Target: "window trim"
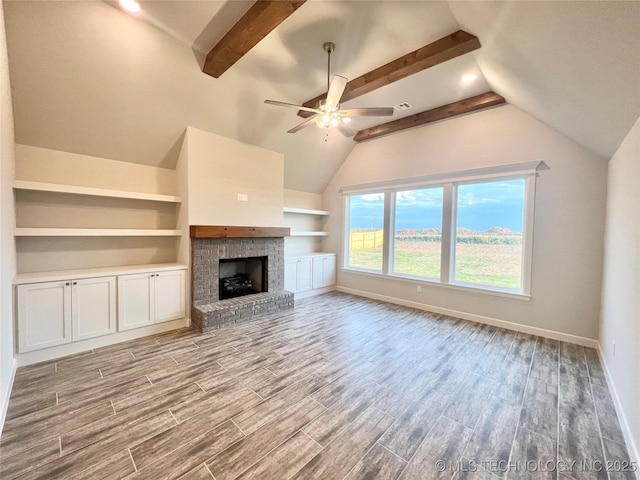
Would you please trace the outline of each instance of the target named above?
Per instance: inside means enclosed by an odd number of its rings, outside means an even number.
[[[452,288],[457,290],[530,300],[531,296],[531,283],[533,248],[533,233],[535,206],[535,188],[538,172],[550,169],[543,161],[532,161],[456,172],[342,187],[340,191],[343,195],[343,216],[342,230],[343,246],[341,271],[406,281],[416,284]],[[455,232],[457,217],[457,186],[466,184],[487,183],[510,179],[525,179],[523,222],[523,235],[521,277],[521,290],[496,287],[488,285],[455,282]],[[394,273],[393,269],[395,210],[396,193],[400,191],[443,187],[443,202],[440,280]],[[382,271],[377,271],[349,266],[350,199],[352,195],[359,195],[376,192],[384,194],[383,247]]]

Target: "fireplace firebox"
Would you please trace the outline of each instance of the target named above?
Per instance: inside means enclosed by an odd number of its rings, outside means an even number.
[[[268,291],[268,278],[267,280],[268,269],[267,265],[268,259],[267,255],[260,257],[219,259],[219,299],[221,300],[243,296]]]

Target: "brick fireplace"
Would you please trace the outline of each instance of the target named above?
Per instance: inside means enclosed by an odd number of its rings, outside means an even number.
[[[289,228],[257,227],[205,226],[190,226],[192,248],[192,322],[204,332],[247,321],[263,315],[289,310],[294,307],[293,293],[284,290],[284,237],[289,235]],[[261,292],[220,300],[220,261],[262,258],[265,257],[264,284],[260,285]]]

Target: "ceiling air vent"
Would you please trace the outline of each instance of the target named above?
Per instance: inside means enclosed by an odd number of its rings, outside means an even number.
[[[401,111],[406,110],[412,108],[412,105],[407,102],[402,102],[402,103],[395,105],[394,108],[397,111]]]

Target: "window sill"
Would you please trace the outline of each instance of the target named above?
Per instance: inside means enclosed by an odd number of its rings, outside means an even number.
[[[441,288],[476,294],[495,296],[523,301],[530,301],[532,297],[530,294],[497,290],[480,286],[473,286],[454,284],[445,284],[438,281],[431,281],[427,279],[419,277],[414,277],[396,274],[385,274],[363,269],[347,268],[341,268],[340,271],[344,273],[367,276],[374,278],[395,280],[416,285],[431,287]]]

